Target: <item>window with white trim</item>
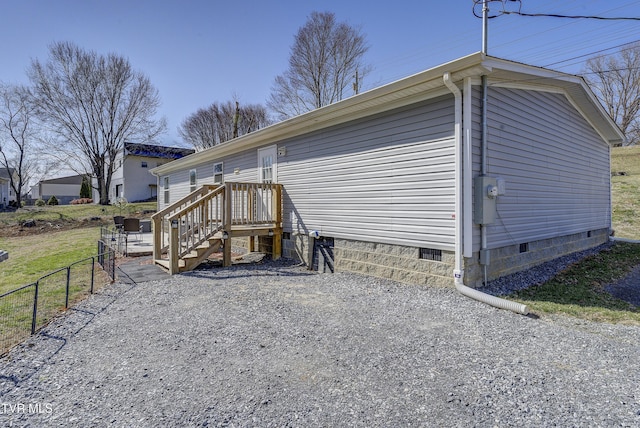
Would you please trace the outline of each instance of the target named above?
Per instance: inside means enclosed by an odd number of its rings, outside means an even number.
[[[213,179],[215,184],[222,184],[224,179],[223,172],[223,162],[218,162],[220,163],[215,163],[213,166]]]
[[[190,188],[190,192],[192,192],[196,190],[197,186],[197,173],[196,169],[193,169],[189,171]]]

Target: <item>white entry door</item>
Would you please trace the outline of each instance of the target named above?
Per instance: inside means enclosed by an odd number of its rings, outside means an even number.
[[[277,183],[277,146],[274,145],[258,150],[258,182],[263,183]],[[266,189],[259,189],[257,196],[257,220],[266,222],[272,219],[273,195],[273,191]]]
[[[258,150],[258,182],[263,183],[277,183],[277,146],[274,145]]]

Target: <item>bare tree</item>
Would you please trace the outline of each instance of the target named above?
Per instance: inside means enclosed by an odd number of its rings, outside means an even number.
[[[127,59],[116,54],[100,55],[92,51],[85,51],[69,41],[51,45],[49,61],[44,64],[37,60],[32,61],[29,73],[38,102],[39,112],[59,140],[60,148],[68,151],[70,156],[79,155],[86,171],[91,171],[96,180],[101,205],[109,204],[109,190],[113,173],[117,166],[115,162],[117,153],[122,149],[125,142],[153,143],[155,138],[166,130],[166,121],[154,119],[160,103],[159,93],[144,74],[134,70]]]
[[[640,118],[638,114],[640,110],[640,44],[637,43],[622,49],[617,55],[595,57],[588,60],[586,64],[585,78],[607,110],[609,114],[615,121],[627,137],[628,143],[633,144],[640,142]]]
[[[183,139],[197,150],[202,150],[251,132],[270,124],[266,109],[263,105],[253,104],[241,106],[237,101],[233,102],[229,101],[225,103],[214,103],[207,107],[198,110],[186,118],[177,129]]]
[[[34,148],[37,141],[39,128],[36,122],[35,106],[31,93],[27,87],[16,85],[1,85],[0,93],[0,167],[6,168],[8,172],[10,185],[16,196],[16,204],[20,208],[23,195],[32,175],[37,173],[37,160],[34,156]]]
[[[352,27],[346,23],[338,23],[334,14],[329,12],[322,13],[312,12],[305,25],[298,30],[291,51],[288,69],[281,75],[276,77],[267,105],[276,113],[281,120],[333,103],[359,91],[362,86],[362,79],[371,68],[363,63],[363,57],[368,49],[364,36],[359,29]]]

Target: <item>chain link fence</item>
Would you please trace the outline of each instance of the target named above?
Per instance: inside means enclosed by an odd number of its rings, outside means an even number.
[[[95,289],[115,280],[115,266],[116,250],[107,242],[100,240],[98,244],[98,255],[81,260],[43,276],[35,282],[10,291],[0,295],[0,355],[4,354],[12,347],[47,324],[56,315],[93,293]],[[101,269],[96,269],[97,264]]]

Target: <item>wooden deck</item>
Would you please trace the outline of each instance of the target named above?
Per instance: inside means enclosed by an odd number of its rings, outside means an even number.
[[[214,252],[223,249],[223,266],[231,265],[231,239],[242,237],[267,236],[273,237],[273,256],[275,260],[281,256],[282,216],[282,185],[267,183],[226,183],[220,186],[204,186],[159,212],[152,217],[154,239],[153,248],[154,259],[156,263],[167,268],[171,274],[193,269],[208,258]]]

